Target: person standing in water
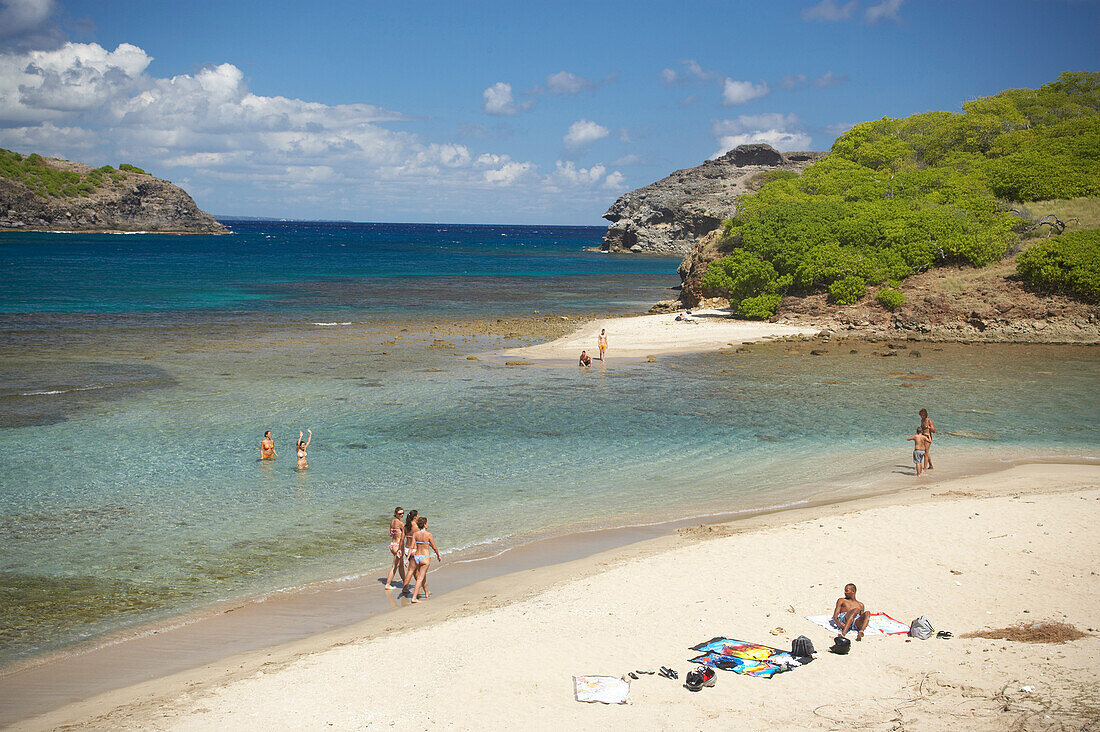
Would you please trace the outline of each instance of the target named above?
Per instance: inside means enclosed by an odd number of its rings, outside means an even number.
[[[389,528],[389,535],[390,539],[389,548],[393,557],[393,562],[386,581],[384,589],[388,591],[395,589],[391,584],[395,573],[399,573],[400,578],[404,587],[406,575],[405,567],[404,540],[405,535],[404,526],[402,522],[404,511],[401,507],[396,507]]]
[[[936,431],[933,421],[929,418],[927,410],[923,408],[918,411],[921,418],[921,426],[920,431],[926,434],[928,440],[928,444],[925,450],[925,455],[924,470],[929,470],[933,469],[930,453],[930,449],[933,439],[933,435]]]
[[[431,598],[426,586],[426,578],[430,563],[429,546],[435,553],[437,560],[441,562],[441,557],[435,544],[432,534],[426,530],[427,522],[427,517],[418,517],[417,522],[418,529],[413,536],[415,547],[413,557],[416,567],[416,581],[412,595],[411,602],[418,603],[417,597],[420,589],[424,589],[425,598]]]
[[[599,357],[601,362],[604,361],[605,353],[608,343],[605,329],[602,329],[598,337],[598,343]]]
[[[300,431],[297,443],[297,467],[299,470],[308,468],[307,455],[306,451],[311,441],[312,435],[311,430],[307,428],[307,432],[309,433],[309,437],[304,442],[302,441],[303,433]]]
[[[268,460],[277,457],[277,453],[275,451],[273,439],[272,439],[270,430],[264,432],[264,436],[261,442],[261,460]]]

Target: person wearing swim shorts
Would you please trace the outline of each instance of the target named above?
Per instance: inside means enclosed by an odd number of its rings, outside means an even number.
[[[419,590],[423,587],[426,599],[431,597],[426,587],[426,579],[431,560],[428,551],[429,546],[434,552],[437,560],[441,562],[441,557],[435,544],[432,534],[426,530],[427,522],[427,517],[419,517],[417,521],[418,531],[413,535],[415,547],[413,558],[417,568],[417,577],[412,596],[411,602],[418,603]]]
[[[930,452],[930,448],[933,440],[933,435],[936,431],[933,421],[929,418],[927,410],[923,408],[918,411],[921,418],[921,427],[920,431],[925,433],[928,438],[928,445],[925,450],[924,469],[929,470],[933,469]]]
[[[264,436],[261,442],[261,460],[268,460],[277,457],[275,450],[274,443],[269,430],[265,431]]]
[[[579,366],[586,367],[591,367],[591,357],[583,349],[579,359]]]
[[[389,548],[393,557],[393,562],[386,581],[384,589],[388,591],[395,589],[391,584],[395,574],[398,573],[404,585],[406,575],[405,568],[405,560],[403,548],[404,544],[404,526],[402,522],[404,512],[401,507],[396,507],[390,523],[389,530],[390,541]]]
[[[914,441],[914,447],[913,458],[916,470],[916,475],[920,476],[923,470],[926,452],[931,441],[927,433],[922,431],[906,439],[909,441]]]
[[[863,603],[856,599],[856,586],[850,583],[844,586],[844,595],[837,600],[832,619],[833,623],[840,629],[840,635],[845,636],[854,627],[858,630],[856,641],[861,641],[868,624],[870,615]]]
[[[604,361],[605,354],[608,344],[606,333],[605,329],[602,329],[598,337],[599,360]]]

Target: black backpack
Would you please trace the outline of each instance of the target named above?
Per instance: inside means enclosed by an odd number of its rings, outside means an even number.
[[[798,658],[805,658],[811,656],[816,652],[810,639],[804,635],[796,638],[792,644],[792,655]]]

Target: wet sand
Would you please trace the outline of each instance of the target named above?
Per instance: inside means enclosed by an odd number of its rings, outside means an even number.
[[[34,713],[32,699],[53,706],[77,691],[79,677],[91,674],[139,682],[195,665],[196,634],[234,654],[232,640],[260,624],[266,632],[266,647],[77,703],[20,725],[41,729],[72,722],[95,727],[237,727],[263,723],[292,727],[353,726],[402,720],[395,712],[410,703],[427,715],[411,728],[446,722],[482,727],[506,712],[583,727],[627,723],[696,728],[715,710],[734,711],[783,693],[813,693],[803,701],[771,700],[771,714],[809,714],[807,704],[857,696],[843,713],[868,715],[876,694],[899,693],[935,650],[935,669],[965,665],[976,652],[1000,674],[1022,660],[1016,651],[994,641],[938,641],[906,646],[901,639],[870,639],[829,673],[834,657],[770,681],[721,674],[721,686],[695,698],[665,679],[646,677],[636,683],[635,706],[614,711],[574,703],[568,690],[571,673],[611,673],[668,664],[686,672],[686,645],[723,634],[782,645],[804,633],[822,650],[829,638],[799,616],[829,611],[839,582],[858,581],[865,601],[896,616],[927,614],[936,625],[958,632],[1025,619],[1052,617],[1055,606],[1078,626],[1100,627],[1100,607],[1086,577],[1097,559],[1095,525],[1100,467],[1045,464],[991,473],[992,465],[971,466],[981,477],[945,470],[916,487],[898,475],[888,494],[825,506],[804,507],[720,524],[692,522],[577,535],[505,553],[496,559],[448,566],[431,577],[438,596],[430,602],[382,614],[346,628],[313,628],[317,635],[280,646],[279,627],[302,629],[324,604],[344,603],[349,616],[388,599],[378,586],[330,588],[227,612],[176,631],[164,632],[0,680],[7,720]],[[432,651],[425,663],[426,684],[373,682],[387,655],[409,644]],[[1097,638],[1089,637],[1054,654],[1084,670],[1034,667],[1037,679],[1056,673],[1095,691],[1095,676],[1076,649],[1095,654]],[[876,558],[866,568],[843,558],[857,537],[860,551]],[[861,692],[846,680],[853,667],[878,679]],[[499,708],[500,690],[491,682],[507,667],[509,704]],[[540,663],[513,663],[519,648]]]

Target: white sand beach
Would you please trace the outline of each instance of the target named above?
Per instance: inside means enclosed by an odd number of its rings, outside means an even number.
[[[302,642],[252,653],[92,699],[16,725],[31,730],[69,724],[88,729],[352,729],[371,728],[700,729],[714,725],[747,729],[1084,729],[1100,713],[1100,577],[1100,465],[1035,463],[968,478],[922,480],[903,492],[690,529],[590,558],[496,578]],[[719,635],[788,649],[798,635],[809,636],[820,653],[812,664],[765,680],[719,671],[716,686],[694,694],[682,687],[693,645]],[[845,582],[855,582],[867,607],[909,622],[920,614],[955,638],[907,641],[904,637],[866,638],[845,657],[825,653],[833,635],[803,617],[829,613]],[[661,664],[679,670],[680,682],[649,675],[632,682],[629,705],[580,704],[572,699],[571,676],[657,669]],[[1045,621],[1068,622],[1089,635],[1062,645],[958,637],[969,631]]]
[[[536,362],[569,360],[576,363],[581,350],[587,350],[595,360],[598,356],[597,339],[601,329],[606,329],[608,339],[607,360],[643,358],[650,355],[712,351],[753,340],[793,335],[816,335],[821,328],[731,319],[727,311],[714,309],[693,310],[689,321],[676,321],[677,313],[670,313],[597,320],[589,322],[571,334],[543,344],[510,349],[502,352],[506,358]]]

